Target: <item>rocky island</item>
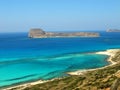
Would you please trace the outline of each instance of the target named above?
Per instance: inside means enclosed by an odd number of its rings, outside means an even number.
[[[29,33],[28,37],[33,38],[43,38],[56,37],[99,37],[100,36],[99,33],[91,32],[79,32],[69,33],[65,33],[51,32],[45,32],[44,30],[40,29],[31,29]]]
[[[109,29],[105,32],[120,32],[120,30],[118,29]]]

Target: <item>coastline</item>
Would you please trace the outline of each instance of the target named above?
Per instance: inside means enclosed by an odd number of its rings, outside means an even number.
[[[116,54],[119,50],[120,52],[120,49],[107,49],[109,50],[95,52],[94,54],[98,54],[107,55],[110,57],[106,60],[109,62],[110,62],[110,64],[106,66],[94,69],[80,70],[72,72],[68,72],[67,74],[72,75],[82,75],[87,72],[90,71],[92,71],[105,68],[116,64],[118,63],[112,60],[112,59]]]
[[[55,80],[56,79],[53,79],[49,80],[39,80],[31,82],[29,82],[22,84],[13,86],[7,87],[9,88],[4,88],[4,86],[2,90],[9,90],[17,88],[23,89],[27,87],[39,84],[51,81]],[[0,88],[0,90],[1,90],[1,89]]]
[[[99,69],[103,69],[103,68],[111,66],[117,63],[118,62],[112,61],[112,59],[116,54],[119,50],[120,52],[120,49],[110,49],[103,51],[95,52],[92,54],[100,54],[107,55],[110,57],[106,60],[109,62],[110,62],[110,64],[106,66],[99,68],[94,69],[80,70],[72,72],[67,72],[67,74],[72,75],[82,75],[87,72],[90,71],[98,70]],[[1,90],[7,90],[19,88],[22,90],[22,89],[33,86],[39,84],[46,83],[47,82],[54,81],[56,79],[60,79],[62,78],[57,78],[49,80],[40,80],[32,82],[30,82],[18,85],[9,87],[8,88],[4,88]]]

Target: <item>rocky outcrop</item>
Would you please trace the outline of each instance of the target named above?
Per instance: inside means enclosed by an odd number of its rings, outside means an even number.
[[[99,37],[100,36],[99,33],[89,32],[82,32],[68,33],[60,33],[50,32],[46,32],[41,29],[31,29],[28,36],[31,38],[41,38],[54,37]]]

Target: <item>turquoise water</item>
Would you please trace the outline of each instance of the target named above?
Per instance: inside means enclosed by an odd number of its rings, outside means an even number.
[[[33,39],[27,38],[27,33],[16,33],[0,34],[0,87],[14,84],[19,83],[36,80],[40,79],[42,80],[46,80],[59,77],[67,76],[66,72],[71,71],[73,71],[81,69],[91,69],[101,67],[110,64],[105,60],[109,57],[105,55],[88,54],[85,52],[92,52],[104,50],[112,48],[120,48],[120,33],[110,33],[100,32],[102,36],[98,38],[84,38],[80,37],[74,38],[51,38],[37,39]]]

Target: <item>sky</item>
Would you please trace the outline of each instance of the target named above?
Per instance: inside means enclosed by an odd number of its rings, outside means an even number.
[[[32,28],[41,28],[45,30],[46,31],[72,31],[77,30],[75,31],[94,30],[105,30],[110,28],[111,29],[120,29],[120,0],[0,0],[0,32],[27,32]]]

